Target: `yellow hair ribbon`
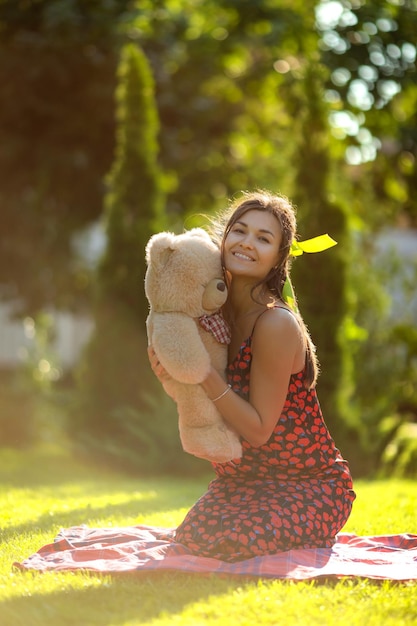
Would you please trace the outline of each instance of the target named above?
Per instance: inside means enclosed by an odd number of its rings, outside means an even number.
[[[294,241],[291,246],[290,251],[290,255],[295,256],[301,256],[304,252],[308,253],[312,253],[321,252],[334,246],[338,243],[327,234],[325,234],[303,241]]]
[[[323,251],[337,245],[337,242],[327,234],[325,234],[303,241],[294,241],[291,246],[290,251],[290,256],[300,256],[304,253],[314,253]],[[287,277],[283,286],[282,295],[283,299],[293,311],[298,312],[294,291],[292,285],[291,280]]]

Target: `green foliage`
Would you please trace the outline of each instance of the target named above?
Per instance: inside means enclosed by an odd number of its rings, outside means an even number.
[[[344,135],[348,145],[347,157],[350,162],[372,161],[378,149],[378,157],[367,173],[371,178],[379,203],[388,204],[392,218],[404,211],[413,223],[417,224],[416,181],[417,142],[416,121],[416,102],[417,84],[415,34],[417,27],[417,10],[414,2],[394,2],[390,0],[368,0],[364,2],[352,3],[339,2],[340,11],[334,11],[332,15],[326,14],[326,2],[319,3],[319,26],[322,35],[321,44],[323,62],[331,70],[327,84],[327,96],[334,105],[335,117],[346,112],[350,120],[350,129]]]
[[[88,269],[76,255],[72,245],[74,235],[100,215],[103,195],[103,177],[110,167],[114,144],[114,115],[113,96],[117,62],[118,24],[130,3],[125,1],[93,2],[42,0],[35,2],[19,2],[4,0],[0,3],[0,82],[2,86],[2,102],[0,132],[0,167],[2,174],[0,197],[2,207],[1,230],[9,235],[0,242],[0,280],[2,296],[17,300],[16,309],[34,314],[47,305],[68,309],[88,302],[90,278]]]
[[[347,403],[352,387],[350,372],[348,345],[343,334],[348,308],[348,275],[349,227],[344,208],[340,203],[330,198],[331,165],[326,110],[321,97],[322,69],[311,64],[306,67],[301,93],[294,92],[293,104],[299,115],[297,132],[300,138],[294,158],[297,175],[294,200],[298,208],[298,223],[301,240],[327,233],[338,242],[337,246],[318,254],[306,255],[294,261],[293,276],[301,311],[316,345],[321,369],[318,385],[318,391],[326,422],[342,451],[353,464],[355,460],[356,436],[354,432],[354,415],[347,410]]]
[[[396,416],[391,418],[387,417],[381,423],[379,427],[380,434],[389,435],[389,441],[382,453],[379,473],[382,475],[417,477],[417,424],[410,421],[404,421],[404,416]]]
[[[351,280],[355,296],[355,319],[360,328],[366,329],[366,335],[357,343],[353,353],[355,377],[355,394],[354,405],[362,424],[361,439],[366,455],[368,471],[380,471],[390,474],[394,472],[406,475],[416,475],[414,426],[417,420],[417,406],[415,390],[417,383],[417,336],[415,328],[415,301],[416,267],[410,259],[406,260],[385,243],[381,252],[376,253],[373,235],[362,233],[357,239],[357,245],[353,248]]]
[[[207,471],[208,463],[185,453],[181,447],[178,429],[178,416],[176,407],[172,400],[162,391],[149,396],[144,394],[144,399],[147,403],[146,407],[138,410],[130,406],[120,404],[107,416],[108,424],[100,433],[85,434],[75,447],[77,454],[87,459],[93,457],[98,461],[127,472],[142,476],[149,475],[199,475]]]
[[[324,76],[329,100],[339,94],[332,113],[347,109],[360,126],[366,116],[366,127],[385,143],[377,161],[363,173],[367,179],[373,177],[379,201],[376,219],[389,219],[401,204],[410,216],[415,202],[415,130],[416,92],[414,64],[410,62],[417,13],[412,3],[366,2],[344,8],[341,19],[320,31],[323,37],[319,45],[314,23],[316,2],[253,0],[238,1],[152,0],[111,0],[90,2],[51,0],[24,2],[4,0],[0,3],[0,76],[3,97],[0,118],[0,166],[3,176],[0,198],[2,203],[1,230],[10,234],[0,245],[2,297],[19,298],[19,308],[32,313],[49,303],[66,308],[90,302],[91,272],[74,250],[73,237],[99,217],[105,192],[103,177],[112,163],[115,133],[113,94],[116,82],[115,74],[120,45],[127,41],[138,42],[150,60],[156,83],[156,95],[161,123],[160,161],[166,174],[168,212],[173,223],[182,225],[184,217],[215,209],[238,190],[263,187],[291,193],[293,177],[290,163],[297,112],[291,107],[292,84],[302,84],[302,68],[306,58],[316,60],[319,47],[331,77]],[[378,73],[378,80],[363,78],[375,95],[386,84],[400,85],[402,90],[385,106],[358,112],[349,102],[346,88],[368,68]],[[331,131],[349,143],[369,140],[369,132],[354,134],[334,126]],[[350,71],[347,84],[336,80],[338,67]],[[382,50],[383,64],[373,62],[375,50]],[[395,22],[397,28],[383,29],[386,18]],[[336,46],[342,40],[346,48]]]
[[[162,228],[164,219],[164,200],[161,171],[158,162],[158,141],[159,123],[154,96],[154,80],[147,60],[143,52],[134,44],[124,46],[118,72],[119,84],[117,92],[117,143],[114,164],[108,179],[108,190],[105,209],[108,240],[106,250],[98,269],[98,283],[100,307],[108,303],[110,307],[122,306],[137,318],[140,326],[144,328],[148,310],[142,287],[146,269],[144,250],[149,237],[157,230]]]
[[[156,96],[161,124],[159,160],[166,174],[168,212],[173,223],[182,224],[184,216],[215,209],[237,190],[260,186],[285,188],[292,178],[287,166],[290,147],[291,120],[285,110],[282,74],[274,69],[274,62],[290,54],[294,60],[300,42],[311,38],[313,10],[300,2],[206,2],[91,2],[44,0],[34,3],[17,3],[7,0],[0,5],[0,27],[4,35],[0,48],[0,75],[5,95],[0,127],[0,165],[5,177],[2,187],[2,229],[14,235],[1,246],[0,280],[4,297],[20,296],[21,309],[33,312],[48,303],[67,308],[88,301],[91,285],[90,270],[77,256],[72,244],[74,235],[99,217],[104,193],[103,177],[112,162],[114,143],[113,95],[119,46],[126,41],[138,42],[150,61],[156,81]]]
[[[168,212],[174,217],[217,208],[227,195],[246,188],[268,186],[270,182],[284,184],[286,177],[286,157],[289,147],[285,140],[289,121],[283,106],[284,99],[281,93],[282,76],[274,68],[274,61],[288,54],[296,54],[299,41],[311,27],[311,13],[292,2],[274,3],[264,1],[229,2],[211,0],[203,3],[181,3],[166,1],[161,8],[150,1],[141,5],[130,36],[137,37],[152,62],[158,87],[158,103],[162,127],[161,140],[161,158],[166,171],[172,172],[174,185],[168,197]],[[191,10],[186,14],[184,7],[189,6]]]
[[[349,211],[349,221],[379,227],[404,211],[410,220],[415,220],[417,90],[415,64],[412,60],[417,13],[412,2],[373,1],[341,5],[340,17],[316,31],[315,2],[255,0],[158,0],[89,2],[53,0],[32,2],[0,1],[0,77],[3,95],[0,116],[0,168],[3,174],[1,191],[0,296],[14,301],[19,312],[34,314],[48,304],[67,309],[91,304],[92,270],[79,256],[73,239],[99,218],[106,192],[106,216],[114,234],[100,268],[101,326],[89,349],[106,374],[96,367],[81,374],[85,387],[94,388],[109,411],[151,410],[141,393],[149,385],[143,328],[146,304],[141,284],[144,269],[143,243],[150,228],[159,229],[160,222],[145,219],[144,191],[140,198],[141,214],[131,218],[138,227],[129,229],[130,209],[126,209],[125,219],[110,209],[112,203],[131,205],[130,191],[138,171],[115,162],[110,178],[103,180],[114,158],[114,148],[130,150],[127,137],[115,140],[114,94],[120,47],[127,41],[139,43],[152,68],[159,119],[159,163],[165,174],[156,184],[167,191],[167,214],[162,228],[189,226],[200,212],[210,212],[239,190],[263,186],[293,196],[299,205],[300,234],[305,238],[328,230],[340,243],[336,248],[295,262],[296,289],[319,353],[323,372],[318,384],[323,402],[345,380],[325,417],[331,423],[340,413],[340,405],[349,403],[347,420],[365,415],[361,439],[373,453],[379,417],[398,413],[399,398],[394,391],[398,377],[388,369],[392,345],[406,398],[414,383],[413,369],[405,370],[401,358],[404,341],[384,332],[377,312],[357,316],[348,308],[355,305],[354,289],[344,293],[351,250],[343,239],[344,226],[340,203]],[[359,79],[375,100],[368,109],[361,108],[348,90]],[[303,302],[304,285],[315,286],[320,309],[309,316],[309,306]],[[341,163],[346,148],[365,160],[377,157],[354,168]],[[117,116],[131,122],[146,111],[122,111],[119,97]],[[355,360],[358,402],[353,403],[350,380],[353,368],[350,352]],[[306,80],[305,67],[316,64],[315,88]],[[92,403],[92,418],[98,430],[103,412]],[[139,144],[132,133],[132,164],[139,155]],[[127,300],[133,267],[137,268],[136,283]],[[112,323],[128,311],[133,315],[119,326]],[[109,432],[117,432],[117,418],[109,418]],[[109,374],[125,365],[124,379]],[[358,328],[368,332],[368,340],[358,340]],[[320,327],[330,324],[327,337],[320,337]],[[335,15],[323,3],[326,20]],[[327,129],[323,120],[330,112],[332,125]],[[348,127],[337,124],[347,113]],[[149,129],[157,132],[150,112]],[[329,358],[344,343],[342,354]],[[131,328],[125,340],[121,328]],[[115,407],[110,399],[122,398]],[[331,326],[338,315],[341,324]],[[343,140],[334,148],[335,137]]]

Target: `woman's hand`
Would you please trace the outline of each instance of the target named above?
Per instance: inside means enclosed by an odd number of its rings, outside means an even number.
[[[176,402],[176,386],[174,383],[174,379],[168,374],[166,370],[161,364],[152,346],[148,346],[147,350],[151,368],[153,372],[158,379],[162,385],[166,393]]]
[[[164,367],[160,363],[153,347],[150,345],[147,350],[150,363],[152,371],[158,379],[162,384],[172,380],[172,378],[167,372]]]

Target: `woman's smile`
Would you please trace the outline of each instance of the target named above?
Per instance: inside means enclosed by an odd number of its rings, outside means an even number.
[[[233,252],[233,255],[244,260],[252,262],[254,261],[254,259],[247,255],[241,252],[237,251],[238,252]]]

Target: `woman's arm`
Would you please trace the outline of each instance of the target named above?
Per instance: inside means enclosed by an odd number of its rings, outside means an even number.
[[[292,314],[283,309],[272,309],[258,320],[252,340],[252,357],[249,401],[245,400],[231,390],[215,402],[224,419],[245,439],[253,446],[257,447],[265,443],[270,437],[284,406],[291,374],[303,370],[305,355],[304,341],[299,324]],[[224,381],[212,367],[209,376],[203,381],[202,385],[209,398],[218,398],[226,388]]]

